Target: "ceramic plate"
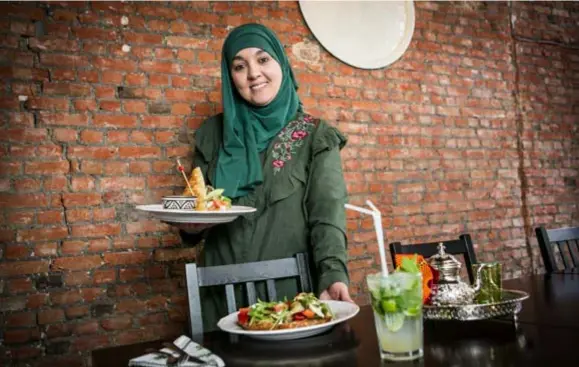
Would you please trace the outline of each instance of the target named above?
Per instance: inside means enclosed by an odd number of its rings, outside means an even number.
[[[156,219],[167,222],[178,223],[214,224],[231,222],[241,215],[256,212],[255,208],[243,206],[233,206],[230,209],[222,211],[199,211],[187,210],[165,209],[159,204],[155,204],[151,205],[140,205],[136,206],[136,209],[147,212],[153,215]]]
[[[304,338],[320,334],[330,329],[337,324],[341,323],[355,316],[360,311],[359,306],[350,302],[336,301],[322,301],[327,304],[335,315],[335,319],[327,323],[292,329],[288,329],[265,331],[256,331],[246,330],[242,328],[237,324],[238,312],[235,312],[224,317],[218,322],[217,326],[222,330],[229,333],[244,335],[252,338],[264,340],[287,340]]]

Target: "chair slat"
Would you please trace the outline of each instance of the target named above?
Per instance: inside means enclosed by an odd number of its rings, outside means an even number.
[[[275,281],[271,279],[270,279],[266,281],[268,297],[269,297],[269,301],[277,301],[277,295],[275,285]]]
[[[570,261],[568,257],[566,241],[557,241],[559,242],[555,242],[556,246],[558,247],[560,256],[563,262],[563,264],[564,268],[568,268],[571,267]]]
[[[234,286],[231,284],[227,284],[225,287],[226,296],[228,312],[229,314],[234,312],[237,311],[235,296]]]
[[[575,227],[552,229],[548,230],[541,226],[535,229],[545,268],[548,273],[561,272],[555,259],[555,246],[559,251],[564,268],[563,270],[568,270],[579,266],[579,250],[578,246],[579,236],[579,227]]]
[[[253,282],[248,282],[246,283],[247,295],[248,303],[249,305],[253,304],[257,302],[257,298],[256,294],[255,283]]]
[[[572,261],[573,261],[573,267],[579,267],[579,241],[577,240],[569,240],[567,242]]]

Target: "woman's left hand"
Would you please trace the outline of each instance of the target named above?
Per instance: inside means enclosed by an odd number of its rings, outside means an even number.
[[[319,299],[322,300],[333,300],[344,301],[354,303],[349,294],[348,286],[342,282],[336,282],[331,284],[328,288],[321,293]]]

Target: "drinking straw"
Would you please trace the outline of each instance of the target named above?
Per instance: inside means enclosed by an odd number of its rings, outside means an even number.
[[[194,192],[190,185],[190,184],[185,173],[184,174],[184,169],[179,160],[180,159],[177,159],[178,169],[182,174],[190,191],[193,196],[194,194]]]
[[[357,206],[349,204],[345,204],[345,208],[353,210],[366,214],[371,215],[373,218],[375,230],[378,242],[382,273],[383,277],[388,275],[388,271],[385,252],[383,238],[383,232],[381,216],[380,212],[374,205],[371,201],[367,200],[366,203],[373,209],[370,210]]]

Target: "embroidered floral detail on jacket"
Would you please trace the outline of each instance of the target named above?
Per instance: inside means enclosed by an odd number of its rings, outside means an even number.
[[[291,122],[279,132],[278,137],[278,141],[274,145],[272,149],[273,167],[274,175],[281,171],[287,162],[291,160],[297,149],[303,145],[305,139],[313,130],[315,126],[313,117],[308,115],[303,115],[298,119]]]

